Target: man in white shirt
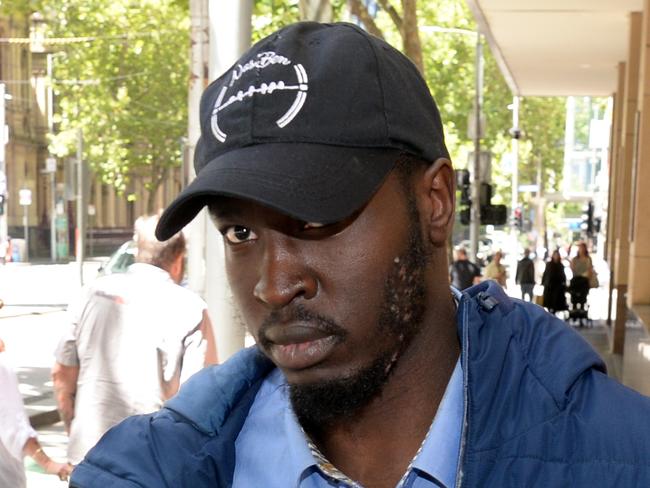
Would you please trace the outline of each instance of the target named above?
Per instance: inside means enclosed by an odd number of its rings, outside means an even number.
[[[203,365],[216,362],[214,339],[205,303],[198,295],[179,285],[184,273],[185,239],[180,232],[161,243],[153,236],[158,217],[144,217],[136,221],[135,238],[138,249],[136,261],[124,274],[114,274],[98,279],[84,290],[79,306],[71,308],[71,328],[58,346],[53,374],[58,406],[70,435],[68,457],[71,464],[77,464],[108,429],[130,415],[148,413],[159,409],[163,402],[175,394],[190,368],[185,360],[201,352],[202,359],[192,373]]]

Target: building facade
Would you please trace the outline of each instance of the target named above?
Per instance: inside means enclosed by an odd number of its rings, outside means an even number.
[[[76,158],[57,160],[48,152],[48,134],[57,130],[52,118],[56,110],[55,85],[67,81],[52,79],[53,55],[65,45],[59,41],[43,37],[44,25],[39,13],[29,16],[20,14],[0,15],[0,90],[4,89],[5,94],[0,103],[7,128],[4,144],[0,144],[0,193],[4,198],[3,212],[0,216],[0,242],[5,242],[8,236],[18,245],[24,238],[27,227],[29,258],[65,260],[75,255],[78,183]],[[144,214],[147,192],[143,179],[133,178],[127,192],[137,197],[131,201],[87,170],[85,211],[87,235],[85,253],[106,254],[131,235],[133,223],[138,216]],[[166,180],[156,193],[156,208],[163,208],[181,189],[184,179],[180,169],[170,170]],[[20,196],[22,190],[29,190],[32,202],[28,205],[21,205]],[[3,174],[7,187],[1,184]]]

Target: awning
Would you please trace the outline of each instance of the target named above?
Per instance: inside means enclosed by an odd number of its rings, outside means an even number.
[[[630,11],[643,11],[643,0],[466,0],[488,42],[510,87],[515,94],[526,96],[609,96],[615,91],[617,78],[616,66],[627,57]]]

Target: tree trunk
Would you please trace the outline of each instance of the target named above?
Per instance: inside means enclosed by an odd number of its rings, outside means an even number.
[[[421,41],[419,35],[417,15],[417,0],[402,0],[402,16],[400,16],[390,2],[390,0],[379,0],[380,7],[388,13],[402,39],[403,49],[405,55],[411,59],[421,73],[424,74],[424,68]],[[348,4],[351,14],[360,20],[368,32],[384,40],[383,34],[370,15],[366,6],[359,0],[348,0]]]
[[[299,2],[300,20],[306,20],[320,22],[332,22],[333,18],[332,6],[331,5],[330,0],[300,0]]]
[[[374,19],[370,16],[366,7],[360,0],[348,0],[348,4],[351,14],[359,19],[364,26],[367,31],[372,34],[379,38],[384,39],[383,33],[381,31],[377,26],[374,21]]]
[[[153,169],[152,167],[152,172],[151,176],[148,190],[146,207],[145,208],[147,215],[153,215],[157,213],[160,209],[156,208],[156,195],[158,190],[168,174],[168,168],[161,168]]]
[[[402,7],[403,11],[402,20],[402,27],[401,32],[405,54],[411,59],[421,73],[424,74],[424,69],[422,51],[417,19],[417,0],[402,0]]]

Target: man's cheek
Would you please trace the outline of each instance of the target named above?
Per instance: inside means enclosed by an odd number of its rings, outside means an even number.
[[[226,269],[227,279],[231,290],[234,303],[242,322],[249,330],[252,334],[251,328],[255,325],[252,323],[254,310],[260,305],[254,297],[254,292],[255,282],[239,273],[234,273],[230,265],[226,265]]]

